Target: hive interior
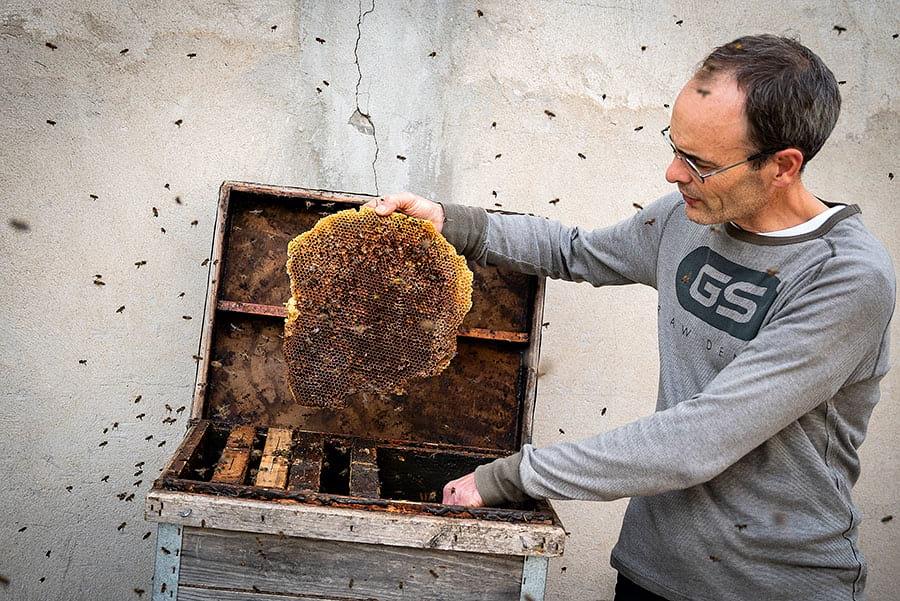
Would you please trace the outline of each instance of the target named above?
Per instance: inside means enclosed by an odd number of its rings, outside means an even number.
[[[447,367],[456,353],[458,329],[472,305],[472,274],[464,260],[429,222],[396,213],[382,218],[369,208],[344,210],[321,219],[315,227],[292,240],[288,246],[287,270],[291,284],[291,297],[287,304],[283,349],[291,394],[296,401],[307,406],[342,408],[350,395],[365,399],[367,394],[404,394],[411,380],[437,376]]]

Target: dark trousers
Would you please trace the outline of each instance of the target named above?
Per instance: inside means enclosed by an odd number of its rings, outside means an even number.
[[[615,596],[614,601],[666,601],[664,598],[654,594],[641,587],[618,572],[618,574],[615,591]]]

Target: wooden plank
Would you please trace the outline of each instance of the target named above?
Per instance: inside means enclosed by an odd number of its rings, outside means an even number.
[[[202,530],[185,528],[180,574],[182,586],[199,586],[228,590],[262,591],[284,594],[332,597],[349,600],[391,599],[399,601],[444,601],[448,599],[519,601],[523,564],[522,557],[440,551],[310,539],[218,530]]]
[[[315,200],[325,203],[338,203],[352,205],[361,205],[377,197],[373,195],[295,187],[270,185],[230,180],[223,183],[223,188],[227,187],[230,190],[248,193],[294,199],[306,199]]]
[[[173,601],[178,598],[178,586],[184,528],[180,525],[165,523],[159,523],[157,533],[155,568],[153,582],[152,601]]]
[[[201,333],[201,338],[196,357],[199,357],[195,381],[195,389],[191,409],[191,419],[203,419],[206,402],[206,389],[208,381],[209,366],[211,359],[211,349],[216,313],[214,309],[218,293],[223,254],[225,246],[226,225],[228,221],[228,210],[230,187],[226,181],[220,187],[215,230],[212,246],[208,278],[207,295],[204,308],[204,320]]]
[[[296,431],[294,439],[294,448],[290,466],[289,477],[287,486],[288,490],[302,490],[316,492],[320,491],[320,482],[322,469],[324,436],[322,434],[302,431]]]
[[[218,300],[216,306],[217,310],[239,313],[283,318],[287,316],[286,307],[280,306],[224,300]],[[526,332],[513,332],[482,328],[468,328],[460,327],[458,332],[461,337],[519,343],[527,343],[530,335]]]
[[[380,498],[380,486],[377,459],[377,447],[374,441],[366,440],[355,440],[351,452],[349,482],[349,495],[354,497],[371,498]]]
[[[287,535],[326,540],[338,540],[385,545],[522,556],[557,556],[562,554],[566,540],[565,532],[558,521],[553,524],[518,523],[387,511],[375,511],[294,503],[284,500],[277,502],[190,493],[152,490],[147,495],[145,518],[150,521],[175,523],[187,526]]]
[[[184,474],[185,470],[210,428],[210,422],[204,420],[191,427],[174,455],[162,472],[162,477],[177,478],[181,478]]]
[[[225,448],[215,468],[211,481],[221,483],[242,484],[246,475],[256,428],[252,426],[238,426],[231,431],[228,437]]]
[[[228,590],[217,588],[186,586],[182,585],[179,590],[178,601],[347,601],[347,597],[333,597],[311,596],[283,595],[275,593],[254,592],[252,587],[250,591]]]
[[[287,482],[289,462],[292,444],[292,430],[288,428],[269,428],[255,484],[262,487],[285,488]]]
[[[524,444],[532,442],[533,423],[537,392],[539,362],[540,358],[540,346],[543,327],[543,313],[545,297],[546,277],[538,278],[535,294],[531,325],[531,338],[524,358],[525,370],[525,389],[521,404],[519,436],[519,447]]]

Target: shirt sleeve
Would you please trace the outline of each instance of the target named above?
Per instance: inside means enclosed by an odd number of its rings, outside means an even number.
[[[683,201],[678,193],[665,196],[638,212],[633,216],[609,227],[591,230],[566,226],[556,221],[534,216],[488,213],[483,209],[458,205],[444,205],[445,219],[443,234],[461,253],[483,265],[488,264],[531,274],[572,281],[586,281],[596,286],[620,284],[641,283],[655,287],[658,252],[662,232],[668,219]]]
[[[883,340],[887,334],[896,295],[893,274],[838,265],[826,270],[780,307],[758,334],[702,391],[672,407],[599,435],[576,442],[555,444],[544,448],[523,446],[517,471],[502,463],[484,465],[476,483],[486,486],[486,495],[494,501],[515,500],[503,494],[504,487],[517,486],[531,498],[606,500],[643,495],[651,495],[698,485],[713,478],[800,417],[833,397],[842,387],[883,375],[876,367],[886,362],[879,361]],[[493,486],[499,478],[503,486]]]

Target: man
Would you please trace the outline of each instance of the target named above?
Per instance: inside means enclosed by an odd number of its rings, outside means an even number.
[[[539,448],[526,444],[519,453],[482,467],[444,487],[444,503],[479,506],[533,498],[608,500],[631,497],[611,563],[619,572],[616,599],[718,600],[735,599],[863,599],[867,567],[857,544],[860,516],[849,494],[859,474],[858,452],[887,367],[888,329],[895,301],[894,271],[886,250],[864,227],[857,206],[826,203],[805,189],[800,173],[829,137],[839,114],[840,98],[834,75],[813,52],[793,40],[766,35],[741,38],[714,50],[679,93],[665,137],[675,153],[665,178],[679,188],[625,221],[605,229],[586,231],[539,218],[490,214],[481,209],[434,203],[411,194],[388,196],[373,204],[381,215],[397,210],[432,221],[461,252],[480,262],[594,285],[647,284],[659,290],[660,382],[656,413],[589,439]]]

